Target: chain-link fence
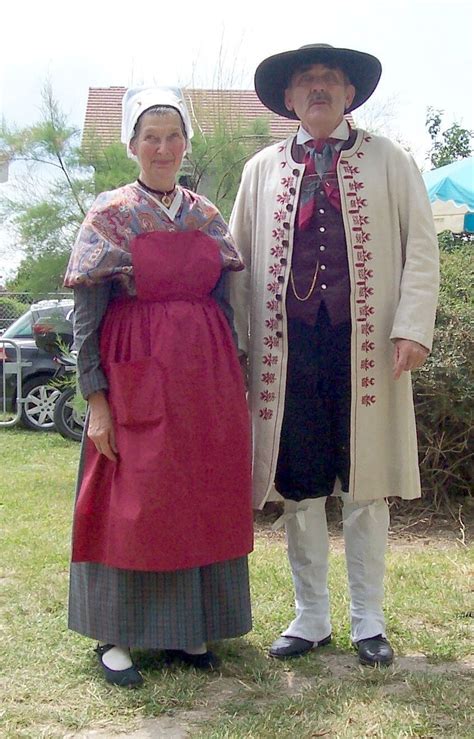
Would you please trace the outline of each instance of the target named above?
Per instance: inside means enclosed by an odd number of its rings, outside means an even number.
[[[44,293],[39,295],[25,292],[15,292],[5,291],[0,293],[0,335],[6,329],[34,303],[44,300],[58,300],[66,298],[72,298],[72,292],[58,292]]]

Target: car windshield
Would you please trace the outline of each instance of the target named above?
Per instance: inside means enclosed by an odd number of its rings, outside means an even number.
[[[20,317],[3,332],[2,337],[5,338],[15,338],[20,337],[29,338],[33,338],[32,325],[32,319],[31,312],[29,311]]]

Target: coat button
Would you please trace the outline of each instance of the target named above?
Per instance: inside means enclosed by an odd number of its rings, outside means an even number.
[[[276,294],[275,297],[277,301],[281,301],[282,299],[282,295],[280,294]]]
[[[282,224],[284,229],[289,230],[290,227],[290,223],[288,222],[283,222],[283,224]]]
[[[282,241],[282,246],[284,247],[288,247],[289,245],[289,241],[285,239],[283,240]]]
[[[320,208],[318,212],[321,214],[324,214],[325,212],[324,208]]]
[[[296,189],[292,187],[289,188],[289,192],[291,195],[295,195],[296,193]]]
[[[319,248],[320,251],[325,251],[326,247],[325,245],[320,245]]]
[[[300,175],[300,171],[298,169],[294,169],[292,172],[292,174],[296,177],[298,177]]]
[[[284,281],[284,277],[280,275],[281,276],[278,276],[277,280],[279,283],[283,283]]]
[[[320,265],[320,269],[323,270],[327,269],[326,268],[326,265]]]
[[[293,205],[291,204],[287,204],[286,209],[286,210],[290,212],[293,211]]]
[[[279,313],[276,314],[276,319],[279,320],[283,320],[283,314]]]
[[[322,227],[319,227],[319,231],[322,233],[323,233],[327,230],[326,229],[324,226],[320,226]]]
[[[282,338],[283,337],[283,333],[281,331],[277,331],[276,333],[276,337],[278,338]]]
[[[287,259],[285,258],[281,258],[280,260],[280,264],[284,266],[287,265]]]
[[[327,285],[326,284],[322,284],[321,287],[321,289],[325,290],[327,289]]]

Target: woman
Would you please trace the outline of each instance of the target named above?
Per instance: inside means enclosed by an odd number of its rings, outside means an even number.
[[[249,429],[243,380],[230,328],[225,315],[226,271],[242,269],[242,262],[217,208],[204,198],[176,185],[176,177],[193,131],[181,93],[172,88],[139,88],[127,91],[123,103],[122,139],[140,167],[140,177],[132,184],[100,195],[87,215],[72,253],[64,284],[75,292],[75,332],[80,387],[89,404],[88,430],[84,445],[74,518],[69,620],[70,629],[98,640],[97,653],[107,682],[125,686],[139,685],[143,680],[130,655],[130,648],[167,649],[167,657],[205,670],[217,666],[218,658],[207,649],[207,641],[242,635],[251,629],[247,557],[252,548]]]

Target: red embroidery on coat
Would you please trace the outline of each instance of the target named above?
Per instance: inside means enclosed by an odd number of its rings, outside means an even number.
[[[278,355],[268,354],[263,356],[263,364],[269,366],[276,365],[278,362]]]
[[[272,263],[267,270],[274,279],[266,283],[267,296],[266,307],[269,312],[276,315],[265,319],[265,326],[270,332],[262,337],[263,349],[268,350],[277,349],[277,353],[266,352],[262,354],[262,364],[268,367],[276,367],[280,360],[279,348],[281,343],[276,333],[280,326],[282,318],[280,314],[282,310],[282,291],[284,282],[280,283],[276,278],[284,276],[286,269],[286,261]],[[294,187],[296,177],[287,175],[280,178],[281,189],[276,195],[276,208],[273,213],[272,237],[274,242],[270,249],[270,254],[277,260],[281,260],[285,255],[289,237],[289,224],[292,218],[291,210],[287,210],[286,206],[295,200],[295,189],[291,193],[289,189]],[[276,393],[263,390],[260,394],[260,400],[267,404],[259,409],[259,417],[265,421],[271,419],[273,415],[273,409],[267,405],[276,402]],[[262,372],[261,381],[268,385],[275,383],[277,379],[277,372]],[[286,145],[280,145],[277,150],[282,156],[280,162],[281,169],[290,165],[285,156]]]
[[[367,198],[361,197],[360,193],[364,188],[364,182],[354,177],[360,175],[360,168],[343,159],[341,163],[343,174],[345,196],[351,221],[351,231],[352,245],[355,250],[353,266],[355,271],[356,283],[356,299],[357,311],[356,318],[357,332],[360,342],[360,350],[366,355],[375,350],[375,342],[371,337],[375,330],[375,325],[372,321],[375,311],[374,305],[369,302],[374,294],[374,289],[371,283],[374,276],[374,270],[367,267],[367,263],[374,259],[374,252],[365,249],[366,244],[370,242],[372,237],[370,232],[367,228],[370,224],[370,217],[362,211],[368,206]],[[367,356],[360,359],[360,369],[363,374],[360,381],[363,388],[373,388],[376,383],[375,377],[369,373],[375,366],[375,361]],[[366,394],[361,397],[361,404],[368,407],[376,403],[376,395]],[[366,136],[363,141],[370,143],[372,136]],[[358,159],[364,156],[364,152],[357,152]]]
[[[264,339],[264,345],[270,349],[272,349],[279,346],[279,338],[271,335],[272,336],[266,336]]]
[[[269,273],[275,276],[279,276],[283,270],[283,266],[279,263],[275,263],[269,267]]]
[[[284,248],[281,246],[273,246],[270,251],[271,255],[277,258],[281,258],[283,256],[284,252]]]
[[[278,320],[274,318],[270,318],[272,319],[266,319],[265,324],[265,326],[271,330],[275,330],[278,328],[278,324],[279,324]]]
[[[286,215],[285,211],[281,210],[274,212],[274,219],[279,223],[284,221],[286,216]]]

